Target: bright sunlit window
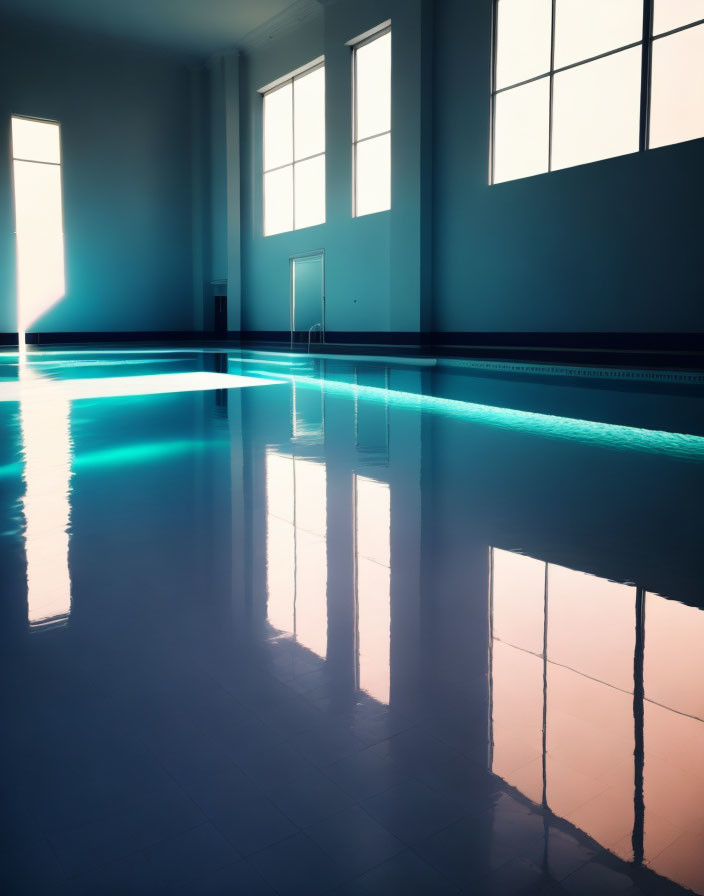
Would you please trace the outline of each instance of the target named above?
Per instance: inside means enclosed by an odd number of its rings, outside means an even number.
[[[495,13],[491,183],[498,183],[704,136],[704,0],[495,0]]]
[[[65,289],[61,170],[60,127],[58,123],[21,117],[11,117],[16,234],[18,332],[20,336],[20,345],[24,343],[24,333],[50,307],[63,297]]]
[[[263,100],[263,157],[264,235],[266,236],[325,223],[325,64],[320,62],[264,91]]]
[[[651,148],[689,140],[704,136],[704,0],[655,0],[654,17],[654,36],[652,44],[651,104],[649,144]]]
[[[357,217],[391,209],[391,30],[389,25],[375,31],[372,35],[355,43],[353,47],[353,89],[354,93],[353,132],[353,164],[354,168],[353,213]]]

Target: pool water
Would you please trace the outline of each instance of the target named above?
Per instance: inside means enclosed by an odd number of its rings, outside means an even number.
[[[189,348],[118,351],[32,351],[22,366],[16,354],[0,353],[0,657],[2,744],[0,887],[7,893],[334,894],[704,893],[704,554],[701,543],[704,455],[703,378],[694,373],[615,370]]]

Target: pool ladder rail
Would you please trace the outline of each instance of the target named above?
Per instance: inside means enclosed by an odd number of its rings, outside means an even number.
[[[316,323],[309,328],[308,333],[308,353],[310,353],[311,345],[311,338],[313,332],[321,332],[321,344],[324,340],[324,333],[323,328],[321,323]]]

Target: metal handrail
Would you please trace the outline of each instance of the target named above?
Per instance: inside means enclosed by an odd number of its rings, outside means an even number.
[[[320,331],[322,335],[323,329],[321,323],[316,323],[309,328],[308,333],[308,353],[310,353],[311,340],[312,332],[316,331]]]

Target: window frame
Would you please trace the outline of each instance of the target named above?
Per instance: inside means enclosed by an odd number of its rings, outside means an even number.
[[[26,334],[26,312],[20,296],[20,266],[19,257],[21,236],[18,225],[19,211],[16,179],[16,163],[47,166],[58,169],[58,177],[60,204],[60,234],[63,270],[62,275],[62,297],[66,296],[67,288],[66,261],[66,243],[64,197],[64,175],[63,132],[61,120],[10,112],[9,118],[9,161],[13,216],[13,231],[15,239],[14,254],[17,322],[20,353],[23,353]],[[13,131],[14,120],[28,121],[57,127],[58,133],[58,161],[51,161],[27,158],[16,155]]]
[[[656,0],[643,0],[643,15],[641,36],[638,40],[563,66],[555,68],[555,28],[557,0],[552,0],[549,71],[497,89],[498,32],[499,0],[493,0],[492,7],[491,38],[490,117],[490,137],[488,181],[490,186],[526,179],[522,177],[495,182],[496,126],[496,99],[498,95],[544,79],[549,78],[548,145],[547,170],[534,176],[593,163],[585,162],[557,169],[553,169],[553,139],[554,81],[555,75],[617,54],[630,49],[641,47],[641,79],[639,137],[638,147],[634,152],[643,152],[650,148],[650,102],[652,91],[652,66],[653,44],[658,40],[689,29],[704,25],[704,18],[686,24],[659,34],[654,34],[654,8]]]
[[[361,36],[348,43],[351,49],[351,78],[352,90],[351,94],[352,104],[351,114],[352,120],[352,162],[351,185],[352,189],[351,204],[353,218],[365,217],[369,214],[380,214],[391,211],[392,199],[391,181],[389,185],[389,208],[360,215],[357,209],[357,148],[359,144],[388,135],[391,152],[393,127],[392,116],[393,109],[390,105],[390,125],[388,129],[365,137],[361,139],[357,138],[358,122],[357,51],[384,36],[392,33],[392,21],[388,20]],[[391,66],[389,90],[392,97],[393,59],[393,38],[391,38],[390,54],[391,58]],[[392,168],[390,164],[390,182]]]
[[[295,159],[295,82],[311,74],[319,69],[325,70],[325,57],[319,57],[310,63],[258,90],[262,98],[262,230],[263,237],[275,236],[325,224],[327,219],[327,206],[324,210],[324,219],[320,223],[301,227],[296,227],[296,165],[322,157],[324,176],[326,172],[327,132],[324,133],[324,149],[320,152],[299,159]],[[291,84],[291,124],[292,158],[291,162],[269,168],[265,168],[266,128],[266,118],[264,112],[264,104],[267,96]],[[266,189],[267,175],[287,168],[292,168],[292,226],[291,230],[279,231],[271,234],[267,233],[266,210]],[[325,102],[323,112],[323,120],[325,126]]]

